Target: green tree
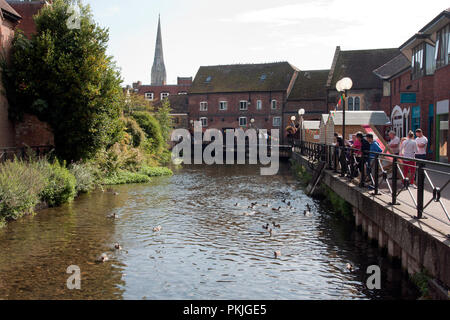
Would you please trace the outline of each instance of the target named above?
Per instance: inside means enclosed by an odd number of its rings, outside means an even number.
[[[14,38],[10,64],[3,63],[3,80],[10,105],[11,116],[17,120],[26,112],[36,115],[39,119],[50,124],[55,136],[56,154],[65,160],[77,160],[92,157],[100,149],[113,145],[121,131],[120,114],[122,92],[120,75],[111,57],[106,54],[107,44],[109,39],[108,30],[100,27],[93,21],[89,6],[78,4],[79,12],[79,27],[70,26],[69,22],[73,17],[73,8],[70,0],[54,0],[52,5],[44,7],[35,18],[37,32],[30,41],[20,34]]]
[[[142,95],[140,95],[134,92],[126,91],[122,96],[122,101],[121,103],[123,107],[124,114],[129,115],[130,115],[135,112],[141,111],[145,111],[149,112],[153,110],[153,108],[149,101]]]
[[[170,137],[170,133],[172,129],[172,118],[170,115],[171,110],[170,105],[169,99],[166,99],[162,100],[161,105],[158,109],[155,115],[156,118],[160,124],[161,128],[161,132],[165,141],[168,141]]]

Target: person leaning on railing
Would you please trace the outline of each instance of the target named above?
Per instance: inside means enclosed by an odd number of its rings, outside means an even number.
[[[367,175],[369,176],[372,170],[371,171],[372,162],[374,161],[375,157],[375,153],[382,153],[383,151],[377,141],[374,141],[374,137],[373,134],[369,133],[367,135],[366,133],[366,138],[370,145],[370,153],[367,160]]]
[[[410,184],[414,186],[415,173],[416,169],[416,164],[414,160],[418,149],[417,143],[414,139],[414,132],[410,131],[406,140],[401,143],[400,152],[400,156],[407,158],[411,158],[411,160],[403,160],[403,174],[405,178],[409,178]]]
[[[427,151],[428,139],[423,135],[423,131],[420,129],[415,130],[417,138],[415,140],[417,144],[417,149],[418,149],[415,155],[415,158],[418,159],[426,160],[427,158],[427,154],[426,156]]]

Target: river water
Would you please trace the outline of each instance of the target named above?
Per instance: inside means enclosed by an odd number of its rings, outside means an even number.
[[[418,293],[404,275],[363,238],[351,224],[325,206],[306,196],[286,163],[277,176],[260,176],[258,166],[190,166],[180,169],[172,177],[154,178],[150,184],[119,186],[105,192],[97,192],[79,197],[76,201],[63,207],[44,210],[32,217],[25,217],[0,230],[0,299],[399,299],[416,299]],[[368,290],[365,284],[368,277],[366,270],[369,265],[379,265],[381,269],[381,290]],[[81,271],[81,290],[68,290],[66,267],[77,264]],[[262,226],[273,221],[281,227],[274,229],[272,236]],[[96,258],[103,253],[109,255],[109,262],[95,263]],[[303,214],[307,203],[312,209],[312,217]],[[119,242],[123,250],[113,250],[113,244]],[[355,271],[351,272],[346,269],[347,262],[354,266]],[[247,208],[253,202],[259,203],[253,210]],[[162,226],[161,232],[153,232],[154,226]],[[279,259],[274,258],[274,251],[281,251]],[[107,217],[114,213],[119,216],[116,220]],[[281,207],[280,212],[272,211],[273,207]],[[291,209],[283,200],[291,201]]]

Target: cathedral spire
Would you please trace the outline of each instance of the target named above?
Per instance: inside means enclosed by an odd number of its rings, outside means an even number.
[[[151,73],[151,85],[166,85],[166,72],[164,62],[163,54],[162,39],[161,32],[160,15],[158,21],[158,26],[156,42],[154,60]]]

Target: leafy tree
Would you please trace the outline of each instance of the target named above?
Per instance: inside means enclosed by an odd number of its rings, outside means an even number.
[[[132,92],[126,91],[122,97],[122,102],[123,110],[126,115],[129,115],[135,112],[140,111],[147,111],[149,112],[153,110],[153,108],[150,103],[145,97],[134,92]]]
[[[56,154],[65,160],[77,160],[91,157],[99,150],[115,143],[121,131],[120,114],[120,105],[122,93],[120,75],[111,57],[106,54],[107,44],[109,39],[108,30],[100,27],[93,21],[89,6],[79,5],[79,28],[70,26],[69,21],[74,18],[70,0],[54,0],[52,4],[43,8],[35,18],[37,32],[29,41],[21,33],[15,37],[9,66],[3,61],[3,80],[10,105],[11,116],[18,121],[25,112],[36,115],[39,119],[50,124],[55,136]]]
[[[152,153],[159,153],[162,149],[164,147],[165,141],[163,137],[161,127],[157,119],[149,113],[141,111],[139,112],[134,112],[132,116],[146,134],[149,145]]]
[[[161,105],[158,109],[155,115],[159,123],[160,123],[162,135],[163,135],[164,141],[168,141],[170,137],[170,133],[172,129],[172,118],[170,115],[171,110],[170,106],[170,102],[168,99],[164,99],[163,101],[162,99]]]

